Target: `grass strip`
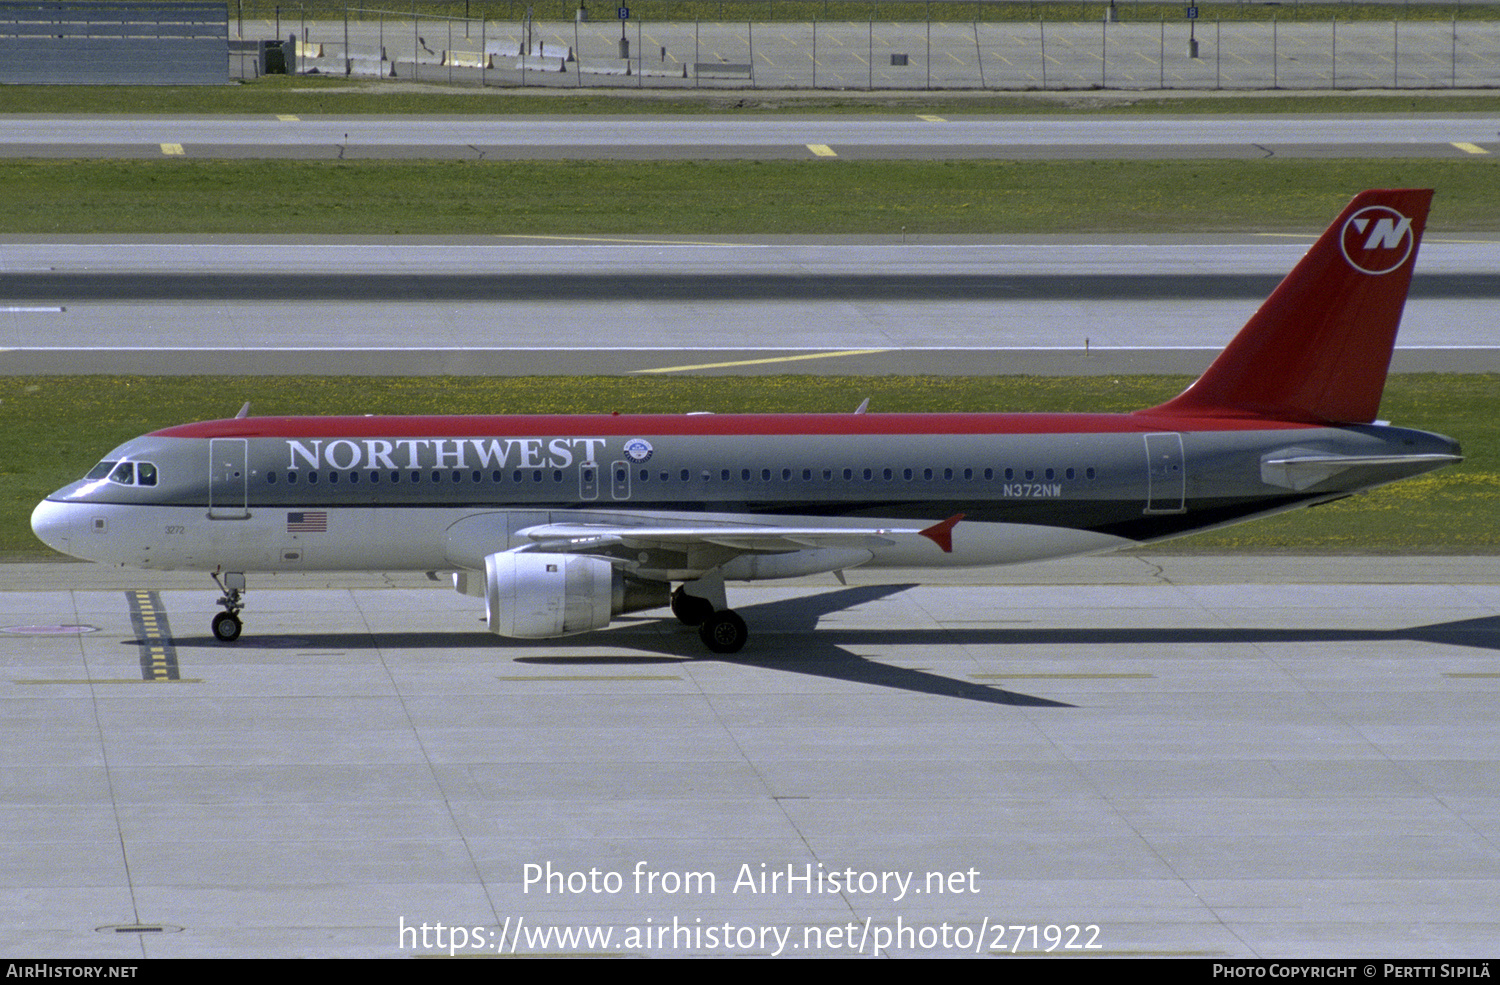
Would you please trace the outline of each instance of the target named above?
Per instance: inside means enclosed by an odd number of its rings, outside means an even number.
[[[688,412],[849,412],[868,396],[875,412],[1031,411],[1124,412],[1157,403],[1185,387],[1186,377],[892,377],[860,378],[804,376],[648,379],[613,377],[577,378],[343,378],[89,377],[0,378],[0,554],[19,559],[55,556],[31,536],[29,512],[47,493],[79,477],[121,441],[171,424],[231,416],[247,398],[256,416],[288,414]],[[1500,545],[1500,375],[1411,374],[1391,377],[1381,413],[1395,423],[1451,435],[1464,442],[1464,463],[1353,499],[1174,542],[1176,549],[1245,551],[1493,553]]]
[[[1087,114],[1122,115],[1160,114],[1183,115],[1314,113],[1346,116],[1353,113],[1408,114],[1494,113],[1500,110],[1500,94],[1391,93],[1387,94],[1286,92],[1275,94],[1223,92],[1210,96],[1090,91],[1030,93],[1000,92],[889,91],[854,93],[808,90],[788,91],[608,89],[469,88],[465,91],[439,85],[417,87],[354,79],[307,76],[270,76],[228,86],[97,86],[17,85],[4,87],[5,114],[296,115],[634,115],[719,114],[731,115],[888,114],[986,115]]]
[[[510,162],[90,160],[0,162],[0,234],[172,233],[605,235],[804,234],[969,234],[1184,232],[1315,232],[1360,189],[1375,187],[1434,187],[1438,193],[1431,220],[1434,231],[1500,229],[1500,154],[1460,159],[1131,161],[816,161],[722,162],[538,161]]]

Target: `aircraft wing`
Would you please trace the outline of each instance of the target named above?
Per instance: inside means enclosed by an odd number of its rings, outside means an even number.
[[[902,538],[914,535],[926,536],[946,552],[952,552],[952,527],[963,518],[961,514],[930,526],[897,528],[799,527],[747,524],[684,525],[545,524],[527,528],[518,532],[539,547],[566,552],[586,552],[616,545],[634,549],[666,548],[680,550],[697,546],[714,546],[737,552],[760,552],[773,553],[833,548],[854,549],[889,546]]]

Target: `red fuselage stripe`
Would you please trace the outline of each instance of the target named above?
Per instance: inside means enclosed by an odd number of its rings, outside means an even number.
[[[524,437],[574,433],[605,436],[689,436],[890,435],[894,436],[1145,433],[1160,431],[1231,431],[1299,429],[1317,425],[1252,418],[1185,417],[1151,414],[800,414],[772,415],[607,415],[267,417],[210,421],[176,426],[153,432],[153,436],[181,438],[242,438],[481,437],[499,435]]]

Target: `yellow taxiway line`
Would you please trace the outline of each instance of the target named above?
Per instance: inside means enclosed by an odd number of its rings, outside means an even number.
[[[735,367],[829,358],[835,358],[880,353],[890,351],[889,349],[865,349],[812,353],[787,356],[691,365],[651,368],[632,371],[638,374],[655,374]]]

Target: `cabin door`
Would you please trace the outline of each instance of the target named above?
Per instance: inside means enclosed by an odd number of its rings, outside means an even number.
[[[216,438],[210,440],[209,519],[244,519],[249,516],[247,499],[248,487],[248,439]]]
[[[1185,473],[1184,456],[1181,435],[1177,433],[1160,433],[1144,435],[1148,469],[1148,487],[1145,514],[1178,513],[1185,511]]]

